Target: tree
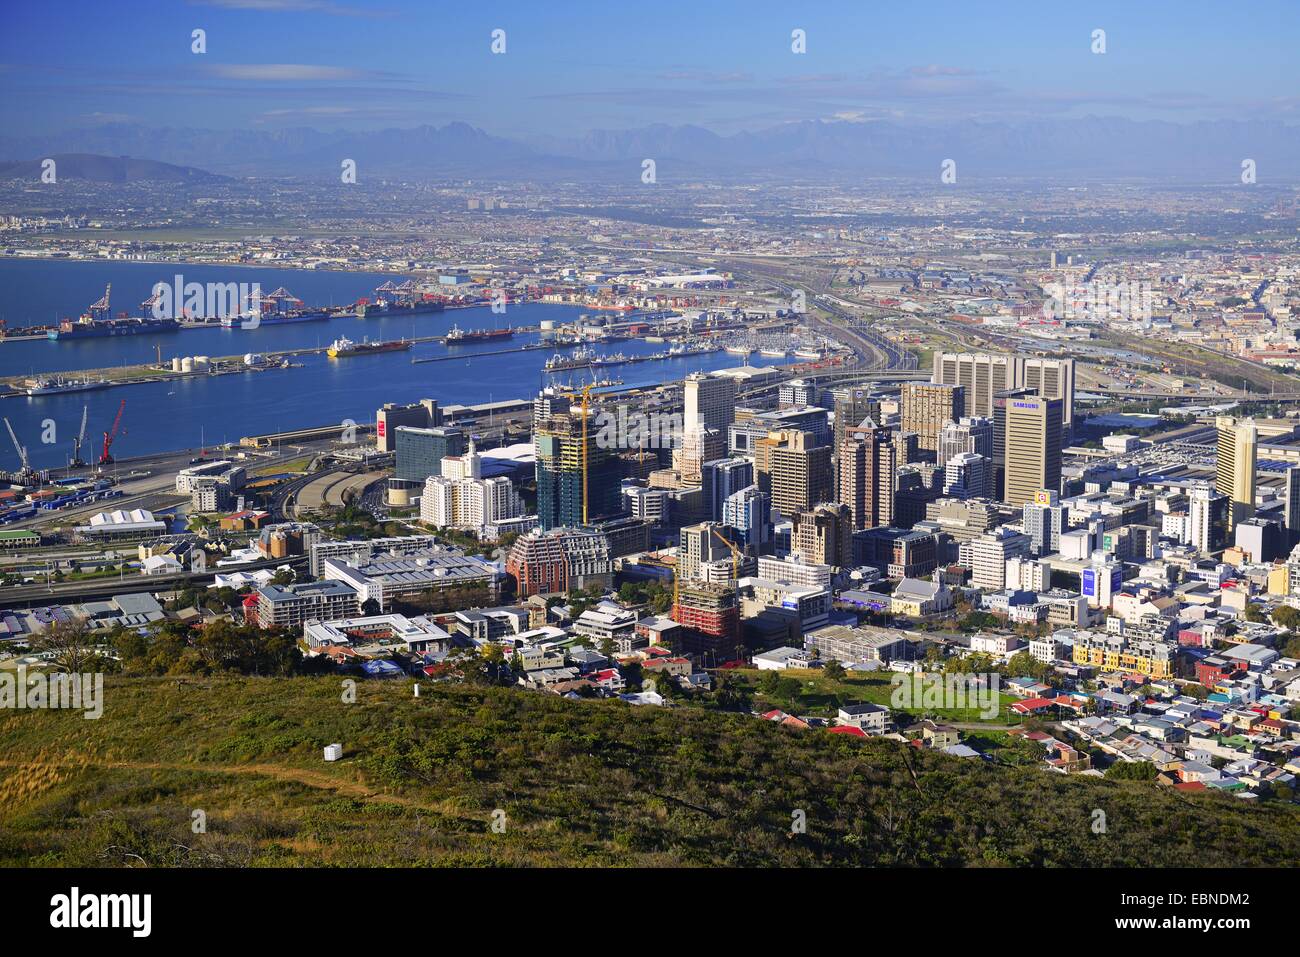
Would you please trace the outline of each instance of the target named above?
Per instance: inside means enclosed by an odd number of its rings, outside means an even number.
[[[1272,619],[1274,623],[1288,631],[1295,631],[1300,625],[1300,610],[1288,605],[1281,605],[1272,612]]]
[[[825,677],[831,680],[840,681],[844,679],[847,673],[843,666],[838,660],[830,659],[825,664],[823,668],[823,673]]]
[[[1117,761],[1105,771],[1105,777],[1123,780],[1152,781],[1156,779],[1158,772],[1154,764],[1150,762],[1133,762]]]
[[[1257,604],[1253,603],[1247,603],[1244,610],[1243,615],[1244,619],[1249,622],[1262,622],[1266,620],[1265,614]]]
[[[94,664],[100,656],[86,622],[80,618],[63,621],[57,620],[31,642],[34,651],[53,654],[53,662],[59,667],[71,673],[82,673],[86,666]]]

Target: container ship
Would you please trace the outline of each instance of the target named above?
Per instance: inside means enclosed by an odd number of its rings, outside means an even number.
[[[453,326],[448,332],[446,337],[448,345],[481,341],[492,341],[511,338],[514,334],[513,330],[508,328],[485,330],[476,330],[468,331],[462,330],[457,326]]]
[[[367,298],[359,299],[355,305],[354,311],[357,318],[381,318],[387,316],[398,316],[428,313],[437,313],[445,310],[445,302],[440,298],[434,298],[421,294],[410,280],[399,284],[388,281],[375,288],[373,302]]]
[[[411,343],[405,340],[401,340],[382,342],[371,342],[367,340],[357,343],[345,337],[341,337],[333,342],[327,350],[327,355],[332,358],[407,350],[411,348]]]
[[[63,319],[56,328],[48,330],[46,335],[51,340],[77,339],[178,331],[181,325],[174,319],[138,318],[129,317],[124,313],[116,319],[111,318],[110,305],[111,283],[106,286],[105,295],[88,308],[87,312],[76,320]],[[146,308],[151,304],[151,300],[143,304]]]
[[[255,328],[265,325],[272,325],[327,320],[332,317],[329,311],[317,308],[304,308],[303,301],[294,296],[281,286],[271,293],[260,297],[255,305],[251,300],[243,314],[220,317],[220,324],[226,328]],[[255,314],[254,309],[260,309],[260,317]]]

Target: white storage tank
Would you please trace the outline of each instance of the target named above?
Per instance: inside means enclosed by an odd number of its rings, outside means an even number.
[[[199,372],[207,371],[211,365],[209,356],[195,356],[193,360],[193,365],[194,371]]]
[[[250,353],[245,355],[243,361],[246,366],[257,366],[262,364],[263,359],[261,355]]]
[[[173,372],[182,372],[182,361],[180,357],[173,357],[171,361],[171,368]]]
[[[180,360],[181,368],[180,372],[189,373],[194,371],[194,358],[186,356]]]

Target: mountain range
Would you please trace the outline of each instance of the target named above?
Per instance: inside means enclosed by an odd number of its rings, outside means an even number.
[[[941,126],[889,121],[809,120],[724,135],[699,126],[654,125],[628,130],[594,130],[575,138],[544,136],[512,138],[494,135],[465,123],[374,131],[157,129],[135,124],[109,124],[44,136],[0,136],[0,159],[29,161],[54,154],[97,154],[110,157],[139,157],[226,175],[313,178],[337,177],[342,159],[355,159],[362,174],[424,178],[458,177],[549,180],[575,178],[609,180],[640,175],[643,159],[655,159],[660,183],[674,178],[725,177],[798,179],[892,177],[938,182],[941,162],[955,159],[958,178],[1055,178],[1238,183],[1244,159],[1254,159],[1260,184],[1300,182],[1300,125],[1245,120],[1186,123],[1090,117],[1017,123],[965,121]]]

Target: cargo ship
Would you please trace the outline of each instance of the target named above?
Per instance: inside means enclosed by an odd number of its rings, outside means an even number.
[[[515,334],[511,328],[466,331],[461,329],[457,326],[453,326],[448,332],[446,337],[448,345],[481,341],[492,341],[510,338]]]
[[[399,340],[383,342],[371,342],[367,340],[358,343],[344,337],[335,340],[327,350],[327,355],[332,358],[407,350],[411,348],[411,342],[404,340]]]
[[[129,317],[124,313],[116,319],[111,318],[110,307],[111,283],[108,283],[103,297],[88,308],[87,312],[76,320],[62,319],[57,328],[49,329],[46,334],[48,339],[58,341],[64,340],[178,331],[181,325],[174,319],[167,319]]]
[[[437,313],[445,310],[445,303],[443,299],[420,293],[413,282],[408,280],[399,284],[388,281],[375,288],[373,302],[368,299],[359,299],[355,305],[354,312],[357,318],[381,318],[387,316],[400,316],[427,313]]]
[[[317,308],[304,308],[303,301],[290,293],[282,286],[271,293],[258,297],[256,302],[250,301],[242,313],[220,317],[220,325],[225,328],[244,328],[249,329],[272,325],[328,320],[332,316],[329,311]]]
[[[32,383],[25,391],[28,396],[41,396],[93,390],[107,387],[110,383],[105,378],[94,379],[68,380],[61,377],[47,378],[42,377],[34,380],[28,380]]]

